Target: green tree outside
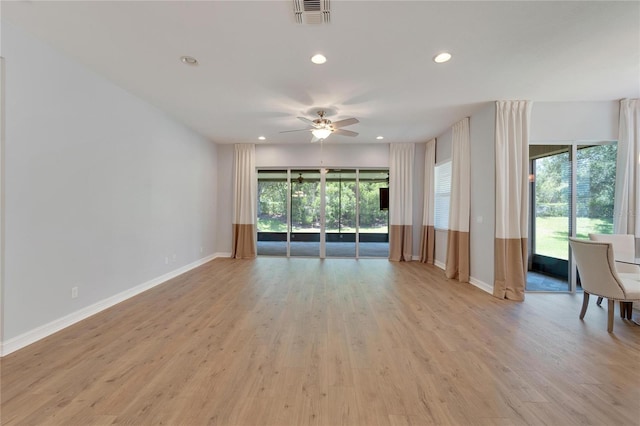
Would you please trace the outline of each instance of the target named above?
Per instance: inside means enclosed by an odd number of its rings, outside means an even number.
[[[332,232],[355,232],[356,224],[356,182],[352,180],[331,180],[326,183],[325,196],[326,203],[325,208],[326,230]],[[287,232],[287,180],[276,181],[270,180],[258,180],[258,232]],[[300,183],[294,180],[291,184],[291,218],[292,230],[299,232],[317,230],[320,225],[320,194],[319,181],[307,179]],[[379,209],[379,187],[388,187],[386,182],[359,181],[360,206],[359,217],[360,232],[387,232],[388,213]]]
[[[563,259],[568,259],[569,216],[571,195],[569,154],[567,152],[540,158],[535,160],[536,173],[535,192],[536,235],[535,240],[537,254]],[[613,233],[613,216],[617,146],[613,144],[581,147],[577,150],[576,203],[576,219],[577,225],[576,236],[587,239],[589,233]]]

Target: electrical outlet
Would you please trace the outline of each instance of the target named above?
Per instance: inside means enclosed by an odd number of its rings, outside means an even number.
[[[203,253],[203,247],[200,247],[200,253]]]
[[[172,261],[174,263],[176,262],[176,258],[177,258],[176,254],[173,254]]]
[[[167,255],[165,258],[165,264],[167,264],[168,266],[169,262],[169,258]]]
[[[78,297],[78,287],[72,287],[71,292],[71,298],[74,299]]]

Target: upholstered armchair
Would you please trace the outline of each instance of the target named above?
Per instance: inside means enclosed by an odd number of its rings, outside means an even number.
[[[589,239],[595,241],[609,242],[613,244],[614,256],[617,273],[635,273],[640,274],[640,265],[630,263],[635,259],[635,239],[634,235],[626,234],[601,234],[589,233]],[[598,306],[600,306],[602,302],[602,297],[598,297],[597,302]]]
[[[589,233],[589,239],[595,241],[608,242],[612,243],[614,252],[614,258],[617,272],[622,273],[640,273],[640,265],[637,265],[629,263],[634,261],[635,255],[635,236],[630,234],[599,234]]]
[[[573,238],[568,239],[576,262],[584,294],[583,303],[580,315],[580,319],[584,318],[587,310],[590,293],[608,300],[608,322],[607,329],[610,333],[613,329],[615,301],[621,301],[621,314],[623,315],[628,306],[627,319],[631,316],[631,302],[640,302],[640,273],[618,273],[614,258],[613,244],[609,242],[592,241]]]

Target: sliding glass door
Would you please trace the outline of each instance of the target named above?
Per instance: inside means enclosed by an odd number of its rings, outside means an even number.
[[[529,271],[526,289],[530,291],[559,291],[566,292],[570,290],[569,277],[569,249],[568,238],[571,233],[571,157],[571,147],[566,145],[537,145],[530,148],[531,167],[530,181],[531,211],[531,230]]]
[[[388,170],[361,170],[359,173],[359,228],[359,257],[381,257],[388,258],[389,254],[389,236],[388,197],[389,175]]]
[[[588,239],[590,233],[613,233],[613,207],[615,187],[616,143],[583,144],[530,145],[530,218],[529,261],[526,291],[540,291],[571,292],[579,289],[574,266],[572,264],[568,241],[569,236]]]
[[[287,256],[288,247],[288,210],[288,170],[261,170],[257,172],[258,180],[257,190],[258,194],[257,211],[257,255]]]
[[[258,255],[305,257],[344,257],[348,258],[369,257],[388,257],[388,224],[387,201],[381,188],[388,188],[388,170],[329,169],[319,170],[292,169],[288,170],[258,170]]]
[[[321,232],[320,179],[321,175],[319,170],[292,170],[290,179],[291,197],[291,220],[290,243],[290,256],[305,256],[318,257],[320,254],[320,238]]]
[[[357,199],[356,182],[356,170],[331,169],[325,173],[325,197],[326,201],[325,208],[325,229],[326,257],[356,257],[356,231],[357,227],[356,220]]]

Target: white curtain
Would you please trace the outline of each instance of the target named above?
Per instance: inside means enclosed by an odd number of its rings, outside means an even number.
[[[255,167],[255,144],[235,144],[234,169],[234,195],[233,218],[233,238],[232,257],[237,258],[254,258],[256,255],[256,235],[257,181]]]
[[[424,191],[423,221],[421,247],[421,262],[434,264],[435,237],[434,218],[435,220],[434,203],[434,176],[436,153],[436,140],[432,139],[426,143],[425,162]]]
[[[389,259],[393,261],[412,261],[412,209],[413,189],[412,185],[413,177],[414,154],[415,148],[414,144],[390,144],[389,195],[389,215],[390,219],[389,236]]]
[[[468,282],[470,272],[469,225],[470,213],[470,137],[469,118],[467,117],[457,123],[453,126],[452,147],[452,170],[448,236],[447,241],[447,250],[445,274],[448,278],[456,278],[461,282]]]
[[[528,166],[529,158],[528,151],[531,101],[498,101],[496,106],[495,152],[496,158],[496,201],[495,266],[494,297],[520,301],[524,300],[524,290],[526,282],[528,223]]]
[[[636,240],[640,239],[640,99],[625,99],[620,102],[619,129],[617,152],[617,161],[614,212],[614,233],[635,235]]]

